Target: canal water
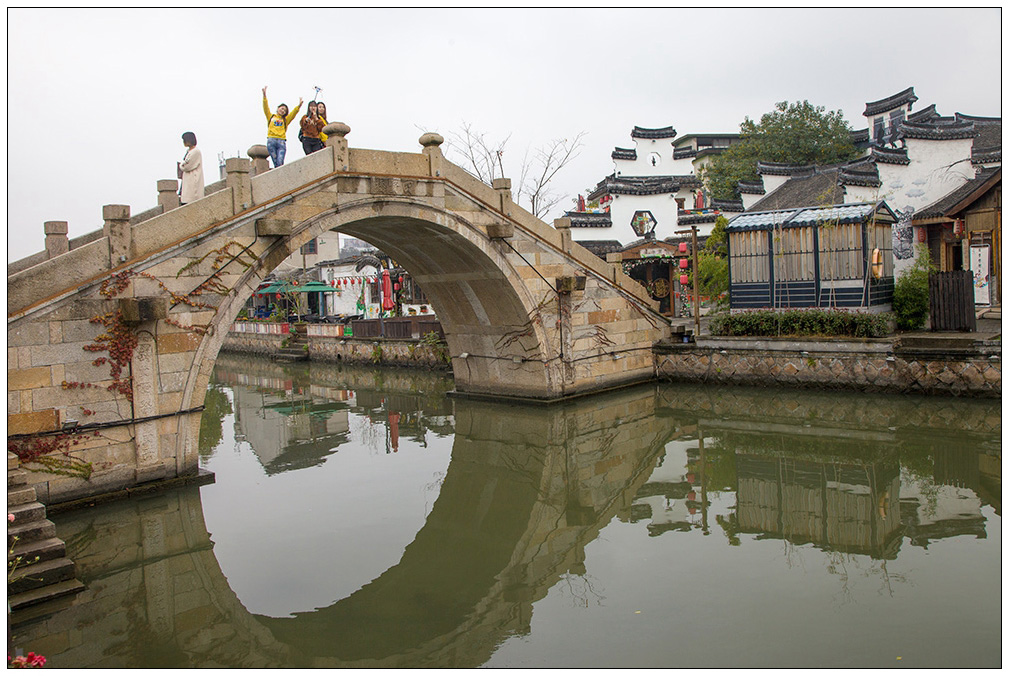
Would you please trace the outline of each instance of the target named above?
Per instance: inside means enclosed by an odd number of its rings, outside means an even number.
[[[215,474],[216,482],[53,516],[87,589],[62,608],[38,617],[14,616],[14,644],[45,655],[52,667],[911,667],[1001,667],[1001,415],[998,401],[652,384],[554,406],[494,404],[449,397],[451,379],[428,372],[316,364],[281,365],[243,355],[221,354],[200,429],[201,465]]]

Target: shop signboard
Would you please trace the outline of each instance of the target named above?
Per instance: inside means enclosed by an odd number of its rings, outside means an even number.
[[[970,263],[973,276],[974,297],[976,305],[990,305],[990,246],[970,246]]]

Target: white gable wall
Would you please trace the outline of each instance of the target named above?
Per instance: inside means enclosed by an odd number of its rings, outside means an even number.
[[[642,238],[630,227],[635,211],[650,211],[657,222],[655,233],[658,240],[673,236],[677,226],[678,209],[673,194],[658,194],[656,195],[614,195],[610,213],[613,226],[608,236],[600,239],[615,239],[625,245]]]
[[[975,176],[975,172],[970,162],[972,139],[964,139],[939,141],[915,139],[907,139],[907,153],[910,161],[908,165],[877,163],[878,174],[881,181],[880,194],[894,210],[920,209],[933,203]]]

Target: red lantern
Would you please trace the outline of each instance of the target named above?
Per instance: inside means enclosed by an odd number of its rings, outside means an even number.
[[[282,299],[281,298],[281,292],[280,294],[279,292],[275,294],[275,298],[278,300]]]
[[[927,234],[926,229],[923,225],[918,228],[918,239],[919,243],[925,243],[927,240]]]
[[[953,230],[956,237],[960,238],[964,235],[965,227],[964,221],[962,219],[958,219],[954,221]]]
[[[688,260],[685,258],[681,258],[679,261],[679,265],[680,269],[687,269],[689,266]]]
[[[685,274],[681,274],[683,275],[680,275],[680,283],[682,286],[686,286],[688,284],[689,280],[689,276]]]
[[[402,275],[398,277],[398,283],[402,285],[404,281],[404,279]]]
[[[680,253],[686,253],[688,249],[687,243],[685,242],[680,242],[678,245],[678,249]]]

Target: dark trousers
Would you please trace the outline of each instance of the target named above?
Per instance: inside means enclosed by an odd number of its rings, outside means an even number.
[[[305,156],[324,148],[323,142],[318,138],[314,138],[304,137],[302,143]]]

